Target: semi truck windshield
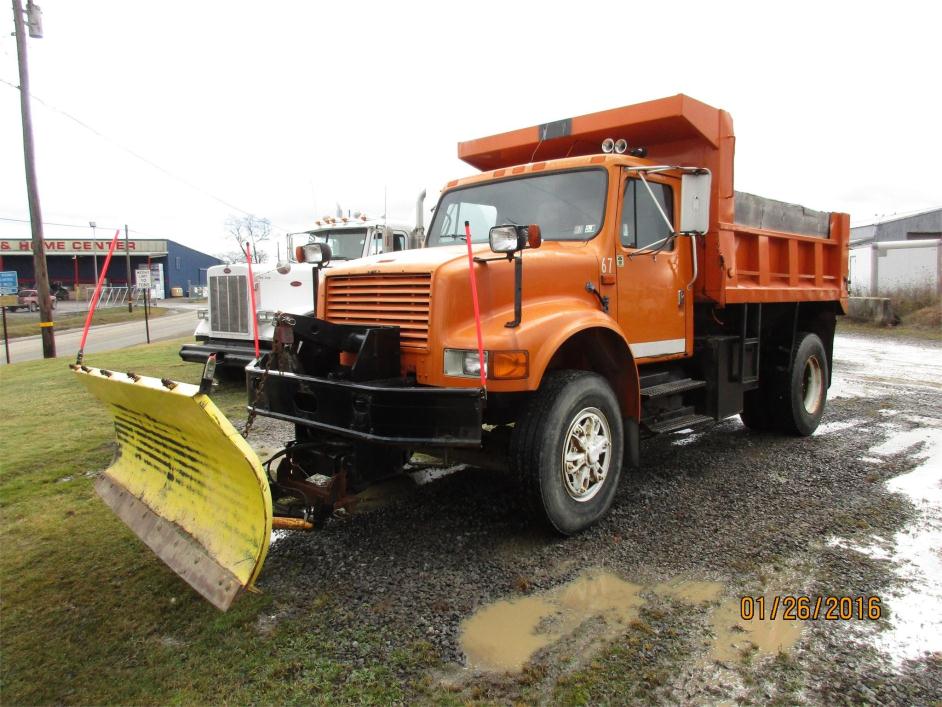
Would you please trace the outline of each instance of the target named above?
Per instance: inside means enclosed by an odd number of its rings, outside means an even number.
[[[504,224],[540,224],[543,240],[589,240],[598,233],[602,225],[607,184],[607,173],[601,168],[536,175],[493,182],[456,189],[445,194],[437,209],[429,232],[428,247],[452,245],[465,239],[464,221],[470,222],[473,243],[487,243],[490,227]]]
[[[359,258],[363,256],[365,238],[367,233],[366,229],[344,229],[332,232],[319,232],[312,235],[312,242],[327,243],[330,247],[333,260],[350,260]]]

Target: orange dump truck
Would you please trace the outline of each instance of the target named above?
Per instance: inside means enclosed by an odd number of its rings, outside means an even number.
[[[835,317],[846,310],[849,216],[821,212],[733,191],[734,137],[730,114],[681,95],[459,143],[458,157],[482,172],[447,184],[436,207],[424,249],[378,257],[327,271],[317,318],[295,325],[300,345],[294,370],[281,374],[270,369],[257,411],[296,423],[300,474],[335,474],[321,463],[322,440],[348,440],[352,454],[348,470],[353,487],[389,472],[407,450],[451,448],[494,451],[520,477],[526,499],[555,530],[572,534],[602,517],[611,503],[623,466],[639,464],[639,438],[739,415],[750,428],[808,435],[821,419],[830,377]],[[486,371],[483,388],[464,223],[470,230]],[[346,331],[366,333],[338,351],[318,343]],[[250,389],[262,379],[267,361],[250,368]]]
[[[734,135],[730,114],[681,95],[459,143],[458,156],[480,172],[447,184],[434,211],[423,249],[384,254],[325,268],[314,315],[279,318],[275,350],[247,367],[250,412],[294,423],[295,439],[266,466],[261,513],[306,523],[326,512],[349,508],[361,488],[398,470],[413,451],[504,466],[520,478],[521,499],[558,533],[575,534],[608,511],[623,471],[641,463],[641,439],[739,415],[749,428],[801,435],[813,433],[823,413],[830,378],[835,318],[846,310],[849,218],[733,191]],[[125,438],[127,456],[152,433],[152,445],[188,432],[167,425],[148,433],[160,413],[152,406]],[[313,244],[299,248],[299,259],[325,264],[330,253]],[[183,522],[173,521],[207,548],[213,544]],[[252,526],[265,552],[267,519]],[[124,394],[115,413],[126,416],[134,401]],[[194,438],[180,455],[189,460],[202,442]],[[141,386],[114,374],[107,385]],[[162,463],[149,457],[147,474]],[[234,526],[248,511],[233,511]]]

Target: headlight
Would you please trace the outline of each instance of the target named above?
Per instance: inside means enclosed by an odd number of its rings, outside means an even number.
[[[444,349],[444,375],[477,378],[480,376],[480,365],[479,352],[476,350]],[[484,351],[485,376],[489,352]]]
[[[509,225],[507,226],[496,226],[490,229],[489,234],[490,247],[493,252],[500,253],[514,253],[522,247],[517,231],[516,227]]]
[[[296,260],[302,262],[326,264],[330,261],[332,254],[330,247],[324,243],[313,243],[302,246],[298,246],[295,250]]]
[[[209,320],[209,309],[197,309],[197,315],[198,319],[203,320]]]
[[[539,248],[542,242],[540,226],[536,224],[528,225],[502,225],[491,228],[489,232],[489,239],[491,250],[498,253],[514,253],[525,248]]]
[[[273,321],[275,317],[275,312],[271,311],[262,310],[257,312],[257,319],[259,323],[265,323]]]

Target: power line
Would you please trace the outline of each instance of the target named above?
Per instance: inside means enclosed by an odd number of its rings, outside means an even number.
[[[256,215],[239,207],[217,196],[211,192],[173,173],[156,163],[103,133],[67,112],[48,103],[34,94],[30,93],[29,97],[42,105],[46,108],[67,118],[102,139],[167,176],[193,189],[225,206],[246,216]],[[19,86],[1,77],[0,82],[18,91],[20,90]],[[272,226],[287,233],[288,229],[272,222]]]
[[[43,221],[43,225],[48,226],[55,226],[59,227],[89,229],[88,224],[74,224]],[[148,238],[161,239],[166,239],[167,236],[144,233],[135,229],[129,228],[129,232]],[[30,223],[29,219],[23,219],[8,217],[0,217],[0,221],[23,223]],[[95,227],[104,230],[119,229],[123,229],[123,226],[116,226],[98,225]]]

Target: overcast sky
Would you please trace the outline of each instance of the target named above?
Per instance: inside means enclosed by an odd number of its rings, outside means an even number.
[[[736,188],[824,210],[848,211],[855,226],[883,216],[942,206],[939,59],[940,4],[925,2],[864,3],[582,2],[574,4],[539,2],[189,2],[41,0],[45,37],[28,43],[35,127],[43,220],[85,228],[46,225],[47,238],[87,235],[89,219],[105,227],[127,223],[136,234],[171,238],[209,253],[229,250],[222,223],[238,209],[271,219],[280,232],[311,227],[313,219],[341,206],[380,216],[387,191],[389,218],[412,222],[416,193],[428,187],[427,212],[445,181],[475,172],[455,158],[457,141],[679,93],[731,111],[737,135]],[[4,219],[27,219],[18,91],[0,82],[0,237],[29,236],[29,224]],[[0,39],[0,80],[18,84],[12,12],[8,2]],[[105,137],[101,137],[56,111],[72,115]],[[126,152],[142,155],[174,178]]]

